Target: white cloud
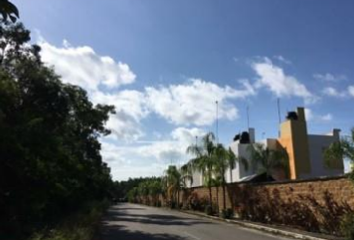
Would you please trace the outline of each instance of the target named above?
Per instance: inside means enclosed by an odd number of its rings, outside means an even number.
[[[347,96],[347,93],[344,91],[339,91],[336,89],[332,87],[328,87],[324,88],[322,92],[324,92],[322,93],[328,96],[342,98]]]
[[[240,82],[243,87],[242,89],[235,89],[229,86],[221,87],[211,82],[207,82],[201,79],[190,79],[190,81],[184,84],[175,85],[171,85],[167,87],[162,86],[158,88],[150,87],[145,88],[150,107],[154,111],[161,116],[167,119],[172,123],[177,124],[189,125],[193,124],[199,126],[208,125],[212,124],[216,116],[216,106],[215,101],[218,101],[219,109],[218,118],[232,120],[238,117],[238,109],[228,100],[238,98],[244,98],[256,94],[251,84],[246,80],[241,80]]]
[[[307,121],[322,122],[328,122],[333,120],[333,118],[332,114],[329,113],[322,115],[314,113],[311,109],[307,108],[305,108],[305,113],[306,119]]]
[[[56,47],[47,42],[41,37],[39,37],[39,44],[42,48],[41,55],[43,61],[49,65],[54,66],[56,72],[60,75],[63,82],[77,85],[88,91],[90,99],[96,104],[106,104],[115,106],[116,114],[111,115],[106,125],[113,133],[109,136],[116,139],[132,141],[144,135],[141,129],[140,121],[147,116],[149,112],[145,103],[145,94],[138,91],[128,90],[118,91],[114,89],[120,86],[135,82],[136,76],[127,64],[121,62],[117,62],[108,56],[99,56],[90,46],[85,46],[73,47],[68,41],[64,40],[62,47]],[[102,86],[111,91],[105,91],[100,88]]]
[[[135,81],[136,75],[132,72],[127,64],[120,62],[115,62],[110,56],[101,56],[94,51],[91,47],[87,46],[72,47],[65,39],[62,47],[57,47],[52,45],[41,38],[39,44],[42,49],[41,54],[43,62],[54,66],[57,73],[62,76],[62,81],[80,86],[89,91],[96,90],[102,85],[108,88],[115,88],[121,85],[133,83]]]
[[[285,58],[281,55],[277,55],[275,56],[274,57],[274,58],[281,62],[282,62],[289,65],[293,63],[289,60]]]
[[[349,94],[354,97],[354,84],[353,86],[349,86],[348,89]]]
[[[125,146],[118,146],[114,144],[102,142],[102,155],[111,168],[114,179],[126,179],[132,176],[136,177],[143,176],[157,176],[161,175],[168,165],[171,164],[180,165],[186,162],[191,157],[186,154],[186,148],[195,142],[195,136],[201,137],[206,133],[202,129],[196,128],[176,128],[171,133],[169,137],[156,141],[141,141]]]
[[[285,74],[283,69],[278,66],[274,65],[269,58],[265,58],[261,61],[255,62],[252,63],[252,67],[256,72],[259,77],[257,80],[256,85],[258,88],[263,87],[267,88],[278,97],[289,97],[294,96],[303,98],[307,103],[311,103],[316,102],[318,98],[309,91],[304,84],[300,83],[300,81],[293,76]]]
[[[140,125],[140,121],[144,118],[149,114],[149,110],[146,105],[146,99],[144,94],[138,91],[132,90],[124,90],[114,94],[106,93],[97,91],[92,94],[92,101],[95,103],[102,103],[112,105],[116,106],[115,107],[116,114],[111,115],[109,121],[107,122],[107,126],[112,132],[111,137],[121,140],[127,140],[129,141],[136,140],[144,135],[141,129]]]
[[[317,74],[319,73],[315,74],[314,73],[313,77],[318,80],[326,82],[337,82],[345,80],[347,80],[347,76],[343,75],[344,74],[340,75],[336,75],[328,73],[324,74]]]

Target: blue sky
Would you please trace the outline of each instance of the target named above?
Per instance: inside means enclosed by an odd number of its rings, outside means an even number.
[[[185,148],[198,136],[215,129],[215,100],[219,100],[219,140],[227,146],[235,134],[246,128],[246,106],[250,108],[250,125],[256,128],[257,138],[276,137],[278,120],[276,102],[280,97],[282,116],[299,105],[307,107],[308,127],[310,133],[328,133],[333,128],[340,128],[345,135],[353,125],[354,81],[354,23],[353,19],[354,5],[353,0],[310,0],[306,1],[256,0],[223,1],[195,0],[166,1],[162,0],[103,0],[99,1],[39,0],[34,1],[14,0],[20,10],[22,22],[32,31],[33,41],[41,45],[43,60],[56,69],[64,81],[80,85],[88,91],[91,99],[96,103],[108,103],[116,106],[118,112],[107,125],[114,131],[111,137],[101,139],[103,159],[111,166],[114,179],[120,180],[140,176],[160,175],[168,163],[180,164],[188,158],[185,154]]]

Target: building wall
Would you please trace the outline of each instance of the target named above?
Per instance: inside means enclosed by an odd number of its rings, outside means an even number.
[[[312,171],[310,176],[333,176],[343,174],[344,168],[343,162],[340,158],[339,160],[330,164],[330,166],[326,166],[324,159],[324,152],[333,142],[339,141],[339,135],[309,135],[310,156],[311,166]]]
[[[289,157],[290,177],[292,179],[299,179],[304,178],[311,175],[311,166],[309,152],[309,148],[307,130],[306,122],[303,108],[298,108],[297,110],[298,120],[287,120],[281,124],[281,134],[278,140],[280,144],[285,148],[288,153]]]
[[[251,146],[251,144],[241,144],[237,142],[233,142],[230,146],[235,155],[239,157],[243,157],[243,158],[248,160],[248,164],[249,168],[247,170],[246,167],[240,162],[236,162],[235,167],[232,171],[232,182],[236,182],[245,177],[254,174],[252,170],[251,163],[250,158],[251,160],[251,154],[249,150]],[[227,182],[231,182],[230,175],[231,174],[227,174]],[[229,172],[229,171],[230,170],[226,171]]]
[[[194,171],[193,174],[193,183],[189,186],[192,187],[198,187],[203,186],[203,177],[201,172],[199,171]]]

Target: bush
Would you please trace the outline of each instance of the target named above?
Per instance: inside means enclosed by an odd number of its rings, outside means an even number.
[[[232,209],[228,208],[229,209],[223,209],[221,213],[221,217],[225,219],[229,219],[232,218],[232,217],[234,214]]]
[[[69,217],[56,226],[49,228],[43,230],[34,234],[29,240],[91,240],[93,237],[98,226],[103,213],[108,208],[109,204],[107,201],[104,201],[99,203],[95,202],[88,204],[79,212]]]
[[[347,214],[343,219],[340,226],[342,234],[346,237],[346,239],[350,240],[354,240],[354,215],[352,212],[351,214]]]
[[[212,215],[213,213],[213,209],[211,205],[207,205],[205,208],[205,213],[208,215]]]

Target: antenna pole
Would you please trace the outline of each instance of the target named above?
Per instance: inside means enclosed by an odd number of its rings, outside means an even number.
[[[279,125],[279,129],[278,134],[280,138],[280,131],[281,119],[280,104],[280,98],[277,98],[277,103],[278,113]]]
[[[249,116],[249,107],[248,104],[246,109],[247,111],[247,124],[248,132],[250,128],[249,121],[250,123]]]
[[[219,141],[218,136],[218,101],[214,102],[216,103],[216,137],[217,145]]]

